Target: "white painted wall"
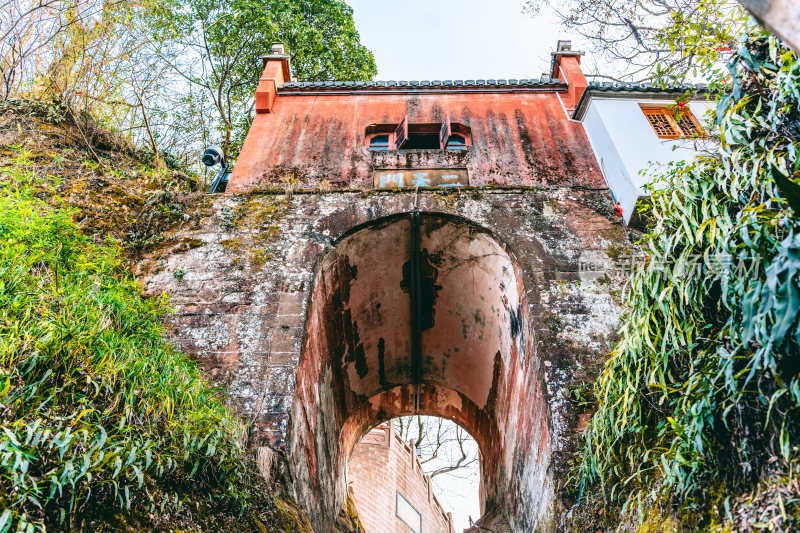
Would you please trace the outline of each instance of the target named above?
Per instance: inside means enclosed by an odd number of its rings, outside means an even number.
[[[674,105],[675,100],[661,100],[626,98],[607,98],[593,94],[582,122],[588,138],[608,185],[617,201],[622,206],[625,223],[630,221],[638,197],[645,194],[644,189],[647,179],[639,173],[655,164],[692,159],[697,154],[695,141],[690,139],[667,140],[658,138],[641,109],[640,103],[651,106]],[[701,123],[705,123],[705,112],[713,107],[711,101],[689,102],[689,109]]]

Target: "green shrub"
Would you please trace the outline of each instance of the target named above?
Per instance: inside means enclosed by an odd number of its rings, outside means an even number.
[[[648,215],[653,226],[642,242],[649,258],[632,276],[627,294],[630,311],[618,345],[610,355],[596,388],[598,408],[588,427],[582,465],[583,478],[600,485],[609,500],[642,510],[647,503],[668,501],[708,509],[709,487],[720,487],[726,497],[717,510],[725,516],[732,495],[755,487],[771,468],[792,472],[791,463],[797,458],[800,435],[800,225],[796,202],[800,165],[800,62],[795,54],[767,34],[753,34],[730,63],[731,84],[720,78],[716,84],[722,91],[718,109],[719,147],[694,162],[672,165],[663,171],[661,187],[653,191]]]
[[[0,532],[76,528],[84,518],[136,508],[155,513],[175,509],[186,491],[200,491],[236,499],[242,452],[237,440],[241,427],[225,408],[221,396],[204,381],[196,365],[163,340],[162,319],[167,310],[166,302],[141,299],[137,284],[121,263],[122,253],[115,243],[93,244],[80,234],[67,209],[52,207],[32,194],[31,176],[23,162],[0,178],[0,429]]]

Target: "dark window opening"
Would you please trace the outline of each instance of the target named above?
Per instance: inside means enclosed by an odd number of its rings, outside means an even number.
[[[404,150],[417,149],[440,149],[440,145],[438,137],[436,133],[415,133],[410,131],[408,139],[400,149]]]
[[[466,139],[463,135],[457,134],[452,134],[447,144],[447,149],[452,150],[464,150],[467,148]]]
[[[369,148],[372,150],[377,150],[384,151],[390,149],[390,137],[389,133],[384,135],[376,135],[372,136],[369,140]]]
[[[470,131],[468,127],[462,124],[451,123],[447,117],[443,123],[409,123],[406,116],[400,124],[374,124],[366,127],[366,144],[369,149],[376,151],[399,150],[437,150],[441,149],[454,150],[466,150],[471,144]]]

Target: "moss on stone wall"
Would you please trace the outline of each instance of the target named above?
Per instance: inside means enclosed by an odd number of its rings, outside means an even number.
[[[137,149],[126,139],[101,128],[89,118],[75,118],[53,104],[8,100],[0,103],[0,173],[7,173],[24,163],[41,198],[49,198],[51,204],[65,204],[74,209],[73,216],[84,234],[99,242],[110,236],[122,244],[129,257],[137,257],[146,249],[159,245],[166,231],[186,221],[200,207],[199,178],[154,162],[147,153]]]

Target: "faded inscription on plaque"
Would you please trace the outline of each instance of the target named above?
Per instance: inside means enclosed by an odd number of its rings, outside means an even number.
[[[455,188],[468,186],[469,182],[467,169],[423,169],[401,170],[396,169],[375,171],[373,175],[373,186],[377,189],[408,188]]]

